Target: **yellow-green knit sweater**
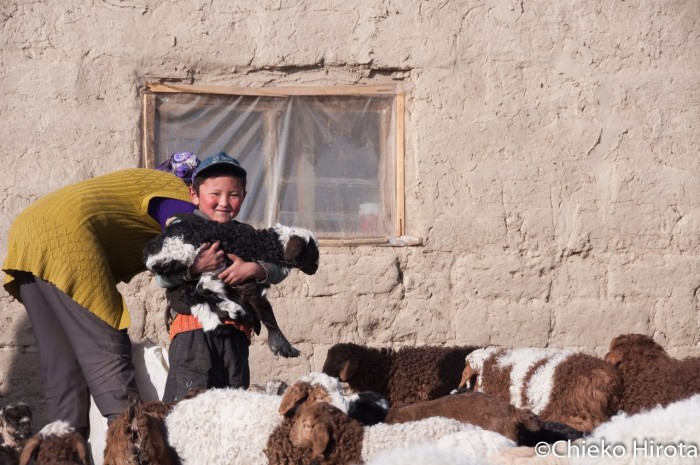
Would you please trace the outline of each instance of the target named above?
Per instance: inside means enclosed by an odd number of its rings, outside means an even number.
[[[25,271],[52,283],[78,303],[115,328],[122,329],[129,327],[130,319],[126,305],[116,286],[119,281],[127,282],[136,274],[144,270],[141,254],[147,242],[160,233],[160,225],[147,214],[149,201],[155,196],[190,201],[187,188],[182,180],[172,174],[156,170],[134,168],[103,175],[62,188],[34,202],[16,217],[9,231],[7,256],[2,269],[6,274],[4,288],[19,301],[19,290],[13,276],[13,271]]]

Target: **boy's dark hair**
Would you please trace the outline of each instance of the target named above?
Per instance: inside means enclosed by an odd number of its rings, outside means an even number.
[[[245,191],[246,187],[247,181],[247,176],[234,168],[230,165],[224,164],[219,164],[221,165],[212,166],[202,172],[197,174],[193,180],[192,187],[197,194],[199,194],[199,188],[203,182],[207,179],[216,177],[227,176],[233,177],[239,179],[241,182]]]

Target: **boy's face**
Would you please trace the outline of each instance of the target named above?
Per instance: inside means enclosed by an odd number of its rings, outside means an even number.
[[[246,192],[240,179],[232,176],[220,176],[205,179],[199,187],[199,193],[190,186],[190,196],[194,204],[206,215],[212,220],[220,223],[224,223],[233,219],[237,216],[240,211]]]

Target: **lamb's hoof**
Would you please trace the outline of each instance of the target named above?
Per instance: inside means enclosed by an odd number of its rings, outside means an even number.
[[[273,354],[287,358],[294,358],[300,356],[300,351],[292,346],[288,342],[283,344],[275,345],[270,344],[270,348]]]

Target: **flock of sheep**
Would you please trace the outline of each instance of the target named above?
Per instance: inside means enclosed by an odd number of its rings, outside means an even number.
[[[235,389],[215,389],[194,393],[172,405],[134,399],[120,417],[108,426],[103,465],[207,465],[214,464],[269,465],[354,464],[387,465],[409,464],[446,465],[543,463],[548,464],[700,463],[700,358],[674,359],[648,335],[626,334],[614,338],[604,359],[565,349],[477,347],[407,347],[397,350],[338,343],[329,350],[321,373],[310,373],[284,389],[270,383],[267,392]],[[69,426],[56,421],[29,438],[25,406],[10,405],[0,411],[3,440],[0,456],[5,464],[89,465],[85,443]]]

